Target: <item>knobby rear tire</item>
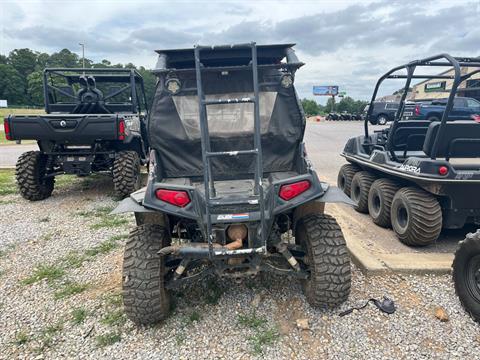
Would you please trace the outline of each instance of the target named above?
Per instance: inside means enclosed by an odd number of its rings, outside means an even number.
[[[170,308],[170,297],[165,287],[164,277],[166,273],[164,259],[157,253],[161,248],[169,245],[169,237],[164,227],[152,224],[146,224],[137,227],[131,232],[125,246],[124,254],[122,283],[123,289],[123,297],[125,312],[128,318],[138,325],[149,325],[157,323],[168,316]]]
[[[296,227],[295,235],[297,243],[304,247],[308,260],[308,265],[310,272],[310,276],[307,280],[302,280],[302,287],[306,298],[310,305],[321,308],[334,308],[346,301],[349,295],[351,286],[351,279],[350,258],[347,249],[346,243],[341,230],[336,220],[332,217],[326,214],[310,214],[300,219]]]
[[[36,201],[43,200],[51,196],[54,188],[54,177],[45,177],[46,173],[47,156],[38,151],[30,151],[22,154],[18,159],[16,165],[16,180],[19,191],[22,197],[31,201]]]

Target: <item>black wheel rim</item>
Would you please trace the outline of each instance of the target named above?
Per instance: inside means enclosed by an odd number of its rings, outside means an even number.
[[[402,230],[405,229],[408,225],[409,216],[408,211],[404,205],[402,204],[399,206],[398,207],[396,213],[396,217],[397,223]]]
[[[345,188],[345,184],[346,182],[345,177],[343,174],[340,178],[340,183],[339,185],[341,190],[344,190]]]
[[[381,205],[381,201],[380,197],[377,192],[374,192],[372,198],[372,212],[375,216],[379,214],[380,213]]]
[[[476,301],[480,303],[480,254],[479,254],[472,257],[469,261],[465,269],[466,286],[470,294]]]
[[[352,187],[352,199],[354,202],[358,202],[359,198],[360,198],[360,194],[361,190],[359,185],[355,184]]]

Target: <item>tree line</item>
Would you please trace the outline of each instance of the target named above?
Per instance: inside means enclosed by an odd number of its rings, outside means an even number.
[[[310,116],[317,115],[324,115],[331,112],[343,112],[345,111],[352,114],[362,113],[364,109],[368,102],[360,100],[355,100],[352,98],[347,96],[342,98],[339,102],[334,104],[333,99],[330,97],[325,105],[318,104],[315,100],[306,99],[306,98],[302,100],[302,104],[306,115]]]
[[[43,69],[50,67],[58,67],[77,68],[82,67],[83,59],[76,54],[67,49],[50,54],[34,51],[28,48],[12,50],[8,56],[0,55],[0,99],[7,100],[10,106],[43,106],[44,102],[43,97]],[[138,67],[131,63],[125,64],[113,64],[108,60],[105,59],[100,62],[96,63],[89,59],[85,58],[85,67],[104,68],[114,67],[117,68],[130,68],[137,69],[143,77],[145,85],[145,90],[149,104],[153,98],[156,79],[153,74],[142,66]]]

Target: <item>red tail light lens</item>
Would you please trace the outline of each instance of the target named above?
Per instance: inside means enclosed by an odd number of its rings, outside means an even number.
[[[288,201],[296,197],[307,190],[311,187],[310,181],[306,180],[302,180],[304,181],[294,182],[296,183],[282,185],[280,188],[279,195],[280,198],[286,201]]]
[[[449,169],[447,168],[449,167],[444,166],[440,166],[438,170],[438,173],[443,176],[448,174]]]
[[[9,120],[8,118],[4,118],[4,126],[5,138],[8,140],[12,140],[10,127]]]
[[[160,200],[179,207],[184,207],[191,202],[189,195],[186,191],[173,190],[161,189],[157,189],[155,193],[156,197]]]
[[[419,116],[420,114],[420,105],[417,105],[416,104],[415,109],[414,111],[416,116]]]
[[[118,139],[120,140],[124,140],[125,138],[125,123],[124,119],[120,119],[118,125]]]

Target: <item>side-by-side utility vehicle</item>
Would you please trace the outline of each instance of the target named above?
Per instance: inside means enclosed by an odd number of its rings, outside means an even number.
[[[118,197],[125,197],[140,187],[140,167],[148,162],[148,146],[145,135],[146,127],[147,106],[142,76],[134,69],[101,68],[75,69],[58,68],[45,70],[43,81],[46,115],[11,115],[4,120],[5,133],[7,140],[36,140],[40,151],[28,151],[19,157],[16,167],[16,178],[20,193],[25,198],[33,201],[48,198],[54,189],[55,176],[66,174],[85,176],[95,172],[105,172],[113,175],[114,191]]]
[[[125,309],[129,318],[139,324],[155,323],[169,315],[170,290],[203,275],[214,274],[224,277],[249,277],[268,271],[300,279],[308,303],[318,307],[335,307],[346,300],[350,290],[350,260],[342,232],[335,219],[323,212],[325,202],[351,202],[340,189],[321,183],[306,156],[303,140],[306,122],[302,107],[294,87],[295,72],[304,64],[297,59],[291,44],[258,46],[254,43],[226,46],[197,46],[193,49],[158,51],[159,57],[155,71],[158,81],[148,124],[148,132],[151,149],[148,185],[120,203],[114,213],[134,211],[138,225],[127,239],[123,267],[123,292]]]
[[[381,77],[377,83],[370,104],[374,103],[380,84],[386,79],[406,79],[404,91],[394,121],[389,128],[370,134],[366,120],[364,135],[349,139],[342,154],[349,163],[341,168],[338,178],[338,185],[354,200],[356,211],[369,213],[374,223],[384,227],[392,227],[400,241],[408,245],[420,246],[429,244],[437,240],[442,228],[452,229],[461,228],[468,223],[480,224],[480,123],[474,118],[466,120],[452,119],[451,114],[458,86],[469,77],[480,72],[480,58],[456,58],[446,54],[442,54],[413,62],[394,68]],[[449,95],[440,121],[403,119],[406,95],[413,79],[438,78],[448,80],[451,84]],[[416,69],[426,67],[452,67],[453,74],[428,75],[415,73]],[[374,109],[370,105],[369,114]],[[407,73],[399,74],[400,69]]]

